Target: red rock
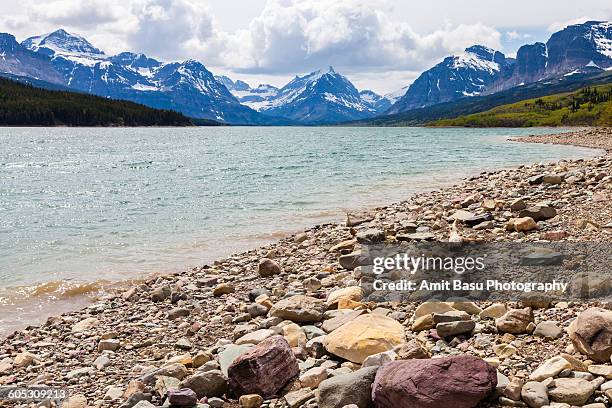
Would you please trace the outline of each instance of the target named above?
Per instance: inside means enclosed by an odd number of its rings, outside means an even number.
[[[444,407],[461,408],[473,408],[495,390],[497,383],[497,374],[494,368],[481,359],[471,356],[463,355],[459,356],[430,359],[418,359],[390,362],[379,369],[374,382],[372,392],[372,399],[376,408],[440,408]]]
[[[230,388],[237,397],[246,394],[258,394],[266,398],[272,397],[292,379],[299,374],[298,362],[288,342],[281,336],[272,336],[257,345],[252,349],[242,354],[234,360],[228,369],[228,375]]]

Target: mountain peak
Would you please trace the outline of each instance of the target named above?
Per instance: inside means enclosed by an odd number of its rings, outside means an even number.
[[[472,53],[477,55],[482,58],[490,60],[493,60],[494,56],[497,51],[496,51],[489,47],[481,45],[474,45],[465,49],[465,52]]]
[[[22,45],[31,50],[36,52],[40,52],[52,56],[61,56],[68,57],[72,56],[103,57],[105,52],[95,47],[83,37],[79,35],[70,33],[61,28],[52,32],[43,35],[31,37],[23,41]]]

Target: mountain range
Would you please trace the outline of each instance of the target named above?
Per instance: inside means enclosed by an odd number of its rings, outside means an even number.
[[[25,80],[50,89],[58,87],[115,99],[123,99],[162,109],[173,109],[191,117],[209,119],[232,124],[265,125],[290,124],[316,125],[360,120],[416,110],[476,96],[491,95],[528,84],[590,72],[597,72],[612,69],[612,23],[590,21],[570,26],[553,34],[545,44],[540,42],[521,46],[514,59],[498,51],[479,45],[468,47],[463,53],[447,57],[441,62],[423,73],[410,85],[383,97],[370,90],[358,90],[347,78],[330,67],[296,77],[280,88],[265,84],[252,87],[246,82],[212,74],[200,61],[162,62],[142,54],[127,52],[109,56],[80,36],[60,29],[48,34],[31,37],[19,43],[13,35],[0,33],[0,75]]]

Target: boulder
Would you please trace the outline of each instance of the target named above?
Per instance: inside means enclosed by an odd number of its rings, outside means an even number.
[[[549,400],[547,392],[547,387],[543,384],[539,382],[533,381],[529,381],[523,385],[520,395],[523,400],[529,407],[534,408],[540,408],[549,404]]]
[[[571,323],[568,329],[568,333],[571,341],[576,349],[583,354],[587,355],[589,359],[599,362],[609,362],[612,354],[612,311],[607,310],[600,308],[590,308],[579,314],[577,318]]]
[[[561,371],[568,369],[572,367],[570,363],[561,356],[557,356],[551,358],[547,360],[534,371],[528,378],[532,381],[542,381],[548,378],[557,376]]]
[[[403,326],[394,319],[382,315],[372,314],[366,314],[358,317],[335,330],[326,336],[324,340],[325,349],[330,353],[355,363],[361,364],[368,356],[393,349],[396,346],[405,343],[405,335]]]
[[[270,316],[277,317],[297,323],[307,323],[320,322],[323,318],[324,305],[321,300],[313,297],[302,295],[297,295],[281,300],[274,305],[270,310]]]
[[[318,395],[317,400],[319,408],[339,408],[353,404],[359,408],[367,408],[371,407],[371,386],[374,380],[378,367],[374,366],[360,369],[351,373],[335,376],[321,382],[318,389]]]
[[[557,211],[552,207],[545,205],[538,205],[534,206],[528,207],[519,212],[519,217],[523,218],[524,217],[531,217],[535,221],[543,221],[554,217],[557,215]]]
[[[219,397],[226,393],[228,388],[226,379],[220,370],[212,370],[207,372],[197,373],[192,376],[185,379],[179,385],[178,389],[188,388],[192,390],[196,393],[198,398],[209,397]]]
[[[361,301],[363,297],[363,291],[361,287],[357,286],[351,286],[336,290],[330,293],[327,298],[326,303],[329,308],[337,307],[338,302],[342,299],[346,299],[357,302]]]
[[[191,407],[197,404],[198,399],[196,393],[192,390],[188,388],[172,390],[168,390],[168,401],[172,406],[181,407]]]
[[[533,313],[531,308],[525,308],[523,309],[510,309],[501,317],[496,319],[496,328],[501,332],[515,334],[523,334],[528,332],[528,327],[534,320]]]
[[[249,344],[239,345],[232,344],[227,346],[224,350],[219,353],[219,364],[222,372],[226,377],[228,374],[228,369],[231,364],[237,357],[253,348],[253,345]]]
[[[355,237],[359,243],[367,245],[368,244],[373,244],[380,243],[385,241],[385,232],[382,230],[372,228],[359,232]]]
[[[474,408],[494,391],[497,385],[497,372],[493,367],[481,359],[463,354],[462,356],[444,357],[435,359],[396,361],[389,363],[379,369],[374,382],[372,392],[372,399],[376,408],[439,408],[443,407],[464,408]]]
[[[436,331],[439,337],[448,337],[471,333],[474,329],[476,325],[475,321],[471,320],[459,320],[461,321],[456,321],[440,323],[436,325]]]
[[[259,275],[262,277],[269,277],[281,273],[282,269],[279,264],[275,261],[271,259],[263,259],[259,262],[258,269]]]
[[[548,394],[551,400],[555,402],[581,406],[585,404],[599,386],[597,382],[592,382],[578,378],[558,378],[553,381],[552,388],[548,389]]]
[[[288,342],[281,336],[273,336],[260,343],[252,349],[238,356],[228,368],[229,385],[234,394],[238,397],[245,394],[258,394],[265,398],[272,397],[294,377],[299,373],[298,363]]]

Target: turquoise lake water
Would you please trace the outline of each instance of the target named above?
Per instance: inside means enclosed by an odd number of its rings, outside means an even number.
[[[572,147],[528,144],[506,141],[511,136],[550,133],[551,129],[492,129],[215,127],[211,128],[0,128],[0,327],[31,320],[52,300],[65,300],[64,309],[78,303],[69,299],[70,290],[84,282],[116,281],[181,270],[209,262],[236,251],[245,250],[317,223],[343,220],[345,210],[385,204],[404,199],[413,193],[455,183],[461,177],[487,170],[528,163],[595,155],[596,151]]]

